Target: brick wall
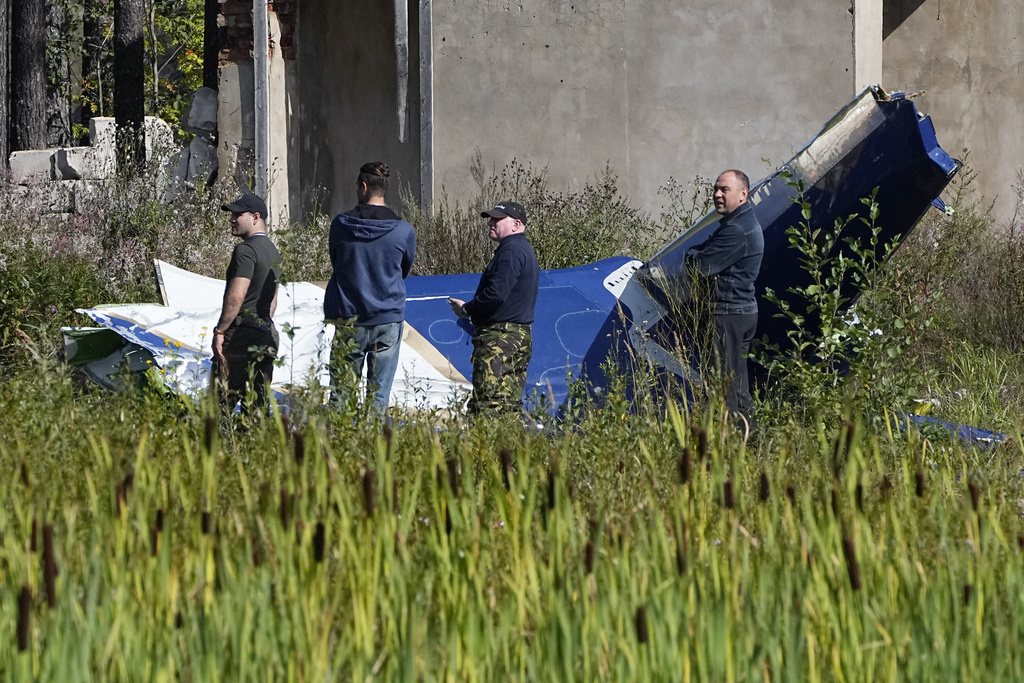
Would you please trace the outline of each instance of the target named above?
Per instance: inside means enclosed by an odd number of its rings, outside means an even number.
[[[219,54],[221,64],[238,62],[251,60],[253,47],[252,4],[251,0],[220,0],[220,14],[218,18],[218,24],[222,29],[224,44]],[[294,60],[296,55],[295,38],[294,38],[298,0],[286,0],[281,2],[268,1],[268,11],[277,15],[281,30],[281,36],[271,36],[271,53],[280,49],[285,60]]]

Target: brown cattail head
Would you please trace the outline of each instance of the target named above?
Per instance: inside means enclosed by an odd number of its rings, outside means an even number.
[[[292,434],[292,428],[290,418],[286,415],[282,415],[281,420],[283,431],[286,439],[290,438]]]
[[[31,521],[30,531],[29,548],[30,552],[37,552],[38,545],[37,540],[38,531],[37,530],[37,520],[34,516]]]
[[[978,484],[972,480],[968,484],[971,500],[972,508],[974,512],[978,512],[980,499],[980,489]]]
[[[847,456],[852,448],[855,433],[855,426],[854,422],[848,420],[845,424],[845,451]]]
[[[155,527],[158,532],[162,532],[164,527],[164,508],[160,508],[156,511],[155,522]]]
[[[123,480],[123,491],[126,498],[129,492],[130,493],[133,487],[134,481],[134,472],[130,470],[126,474]]]
[[[459,479],[458,464],[455,458],[451,457],[446,460],[447,476],[450,489],[455,498],[459,498]]]
[[[382,427],[382,435],[384,438],[387,451],[390,454],[392,451],[393,429],[389,422],[385,422],[385,423]]]
[[[159,541],[159,532],[154,525],[151,529],[150,533],[151,553],[154,557],[158,555]]]
[[[733,482],[731,478],[725,480],[723,487],[723,497],[724,507],[727,509],[734,509],[734,501]]]
[[[972,584],[967,583],[963,585],[963,600],[965,607],[969,604],[971,598],[972,592]]]
[[[648,627],[646,613],[644,606],[637,607],[635,618],[635,624],[637,639],[639,643],[644,644],[648,643]]]
[[[789,502],[791,506],[795,507],[796,503],[795,498],[795,486],[792,484],[788,484],[786,490],[786,495]]]
[[[915,473],[915,490],[917,497],[923,497],[925,488],[925,480],[924,473],[922,469],[917,469]]]
[[[700,429],[697,434],[698,442],[698,458],[702,460],[708,456],[709,446],[708,435],[706,429]]]
[[[252,559],[252,563],[254,567],[261,567],[263,558],[262,557],[260,538],[256,533],[252,533],[250,539],[251,539]]]
[[[584,560],[585,566],[585,573],[589,575],[593,572],[595,557],[595,546],[593,540],[588,540],[585,549],[585,556]]]
[[[293,440],[294,456],[297,465],[301,467],[304,461],[305,451],[304,432],[300,430],[294,431]]]
[[[401,511],[399,491],[398,480],[397,478],[392,478],[392,504],[393,514],[397,516],[399,515]]]
[[[834,484],[831,489],[831,505],[833,516],[837,518],[839,517],[839,496],[838,487]]]
[[[31,481],[30,476],[29,469],[26,462],[23,459],[20,464],[20,470],[22,483],[25,487],[29,487]]]
[[[511,454],[508,448],[502,448],[500,454],[502,470],[502,477],[503,483],[507,491],[511,490],[512,459]]]
[[[843,543],[843,547],[847,565],[851,588],[855,591],[859,590],[861,586],[859,574],[859,569],[856,558],[854,542],[851,536],[844,536]]]
[[[204,449],[206,454],[211,454],[213,448],[214,436],[216,432],[216,422],[214,417],[209,415],[205,417],[204,426]]]
[[[1017,538],[1018,544],[1020,550],[1024,551],[1024,534],[1019,534]]]
[[[375,472],[371,469],[366,469],[362,477],[362,485],[365,510],[368,518],[373,516],[375,512],[374,492]]]
[[[30,626],[31,596],[31,588],[25,583],[19,593],[18,602],[17,643],[19,652],[23,652],[28,649],[29,644]]]
[[[684,446],[679,461],[679,466],[680,482],[684,485],[689,483],[691,475],[691,454],[689,446]]]
[[[449,508],[446,504],[445,509],[445,525],[446,535],[450,535],[453,528],[453,524]]]
[[[281,487],[279,494],[279,516],[282,527],[286,529],[288,525],[289,509],[289,494],[286,487]]]
[[[322,521],[318,521],[316,525],[313,537],[313,549],[314,561],[317,563],[321,563],[324,557],[325,541],[325,526]]]
[[[883,501],[889,501],[891,496],[892,486],[893,488],[892,482],[889,476],[885,475],[882,480],[881,493]]]
[[[53,528],[52,524],[47,524],[43,526],[44,565],[44,580],[47,598],[47,603],[50,608],[56,607],[56,598],[55,579],[57,574],[53,544]]]
[[[180,611],[177,611],[175,615],[175,629],[181,629],[183,625],[183,617]]]
[[[624,460],[620,459],[618,462],[618,471],[620,475],[624,474],[625,472],[626,466]]]
[[[760,472],[759,491],[759,500],[762,502],[767,502],[770,497],[770,485],[768,477],[765,471]]]
[[[858,482],[855,488],[855,494],[856,504],[859,511],[863,513],[863,485]]]
[[[121,517],[125,499],[122,484],[121,482],[117,482],[115,488],[115,514],[117,518]]]
[[[212,518],[211,513],[207,510],[203,510],[201,514],[201,533],[204,535],[210,535],[212,528]]]
[[[681,526],[677,528],[676,535],[676,559],[677,571],[680,576],[685,575],[687,571],[687,554],[688,550],[687,545],[687,526],[685,522],[682,522]]]

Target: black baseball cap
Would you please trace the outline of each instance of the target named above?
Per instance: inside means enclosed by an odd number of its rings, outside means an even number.
[[[481,213],[481,217],[498,218],[511,217],[520,221],[525,225],[527,224],[527,217],[525,209],[518,203],[510,201],[498,202],[492,209]]]
[[[233,202],[229,204],[222,205],[222,210],[234,213],[258,213],[265,221],[268,213],[266,204],[257,194],[247,193],[241,196]]]

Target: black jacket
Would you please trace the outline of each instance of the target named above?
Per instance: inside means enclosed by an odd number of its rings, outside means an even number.
[[[685,258],[703,275],[711,279],[714,302],[713,314],[720,315],[758,313],[754,284],[760,268],[764,246],[762,229],[755,214],[752,204],[748,201],[720,220],[719,226],[705,243],[690,250]]]
[[[534,252],[524,234],[520,233],[503,238],[482,275],[473,299],[465,304],[465,309],[475,327],[501,322],[528,324],[533,322],[539,282],[539,266]]]

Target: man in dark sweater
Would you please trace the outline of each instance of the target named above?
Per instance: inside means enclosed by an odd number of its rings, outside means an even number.
[[[406,292],[404,279],[409,275],[415,258],[416,238],[413,227],[384,204],[390,173],[389,168],[381,162],[371,162],[361,166],[357,181],[358,205],[333,219],[329,235],[329,252],[333,269],[324,300],[324,317],[336,327],[331,354],[332,391],[355,384],[367,364],[367,393],[373,396],[375,408],[382,413],[387,409],[393,380],[398,366],[404,319]]]
[[[758,308],[755,290],[755,283],[760,267],[764,246],[762,230],[752,206],[748,201],[749,179],[741,170],[729,170],[722,173],[715,182],[713,197],[716,211],[722,215],[719,225],[708,241],[688,252],[687,261],[702,275],[710,279],[716,331],[715,348],[719,369],[724,383],[727,408],[735,414],[742,414],[748,421],[752,420],[752,399],[749,391],[746,355],[756,330]]]
[[[524,234],[527,221],[526,212],[520,204],[508,200],[481,214],[488,222],[490,239],[499,243],[493,256],[483,273],[473,299],[467,302],[449,297],[451,308],[457,316],[470,319],[474,326],[473,347],[473,394],[468,407],[470,415],[522,412],[527,369],[532,353],[532,325],[539,284],[539,268],[536,256]]]
[[[279,338],[272,319],[277,303],[277,290],[281,272],[281,255],[272,241],[267,237],[266,226],[267,206],[256,194],[246,194],[221,208],[232,213],[230,222],[232,234],[244,240],[235,247],[228,269],[221,316],[215,328],[212,341],[213,363],[212,373],[213,387],[221,389],[221,399],[231,410],[242,399],[244,410],[265,405],[268,384],[272,381],[273,362],[276,358]],[[249,377],[256,400],[252,406],[244,402]]]

